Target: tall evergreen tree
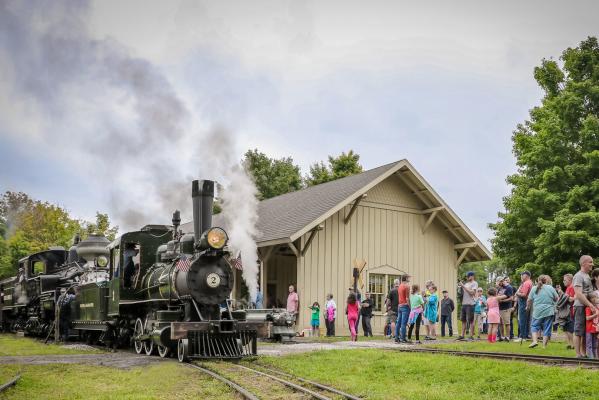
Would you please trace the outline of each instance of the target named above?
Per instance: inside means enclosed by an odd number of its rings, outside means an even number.
[[[530,110],[530,119],[517,127],[513,135],[513,151],[517,160],[518,171],[506,179],[512,186],[511,194],[504,199],[505,212],[499,213],[500,221],[490,225],[496,234],[493,244],[494,252],[514,269],[530,269],[537,273],[548,273],[556,278],[566,271],[574,271],[580,254],[595,254],[599,248],[599,47],[597,38],[589,37],[577,47],[565,50],[561,57],[562,63],[544,59],[539,67],[534,69],[534,77],[545,93],[541,105]]]

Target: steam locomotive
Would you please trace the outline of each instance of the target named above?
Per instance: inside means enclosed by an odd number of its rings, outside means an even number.
[[[175,352],[180,362],[193,358],[240,358],[257,354],[257,337],[269,337],[272,323],[247,319],[244,310],[233,311],[228,300],[233,287],[233,272],[228,262],[227,233],[221,228],[212,226],[212,207],[214,192],[214,181],[192,181],[194,234],[183,234],[179,229],[181,216],[177,210],[173,215],[172,226],[148,225],[136,232],[127,232],[112,242],[100,235],[91,235],[84,240],[76,243],[69,250],[54,248],[27,256],[20,260],[18,276],[0,281],[0,322],[2,329],[10,331],[23,331],[29,335],[58,337],[60,316],[69,315],[70,331],[90,343],[102,342],[113,347],[133,346],[136,352],[150,355],[156,352],[163,358]],[[73,301],[66,301],[69,292],[75,292]]]

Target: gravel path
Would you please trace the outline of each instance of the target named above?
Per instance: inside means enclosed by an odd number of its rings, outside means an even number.
[[[390,340],[371,340],[367,341],[359,341],[355,342],[349,341],[344,341],[324,343],[320,342],[297,342],[286,344],[263,344],[258,347],[258,355],[277,356],[323,350],[347,350],[359,348],[395,349],[404,347],[409,348],[414,347],[411,345],[397,344]]]
[[[85,354],[63,355],[16,356],[6,356],[0,357],[0,364],[27,364],[34,365],[53,364],[57,363],[62,364],[74,364],[72,363],[104,366],[120,368],[128,368],[147,365],[159,362],[166,361],[157,356],[151,356],[139,355],[132,353],[122,352],[99,354]],[[174,363],[177,360],[171,359]]]

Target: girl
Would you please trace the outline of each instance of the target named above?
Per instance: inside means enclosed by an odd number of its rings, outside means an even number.
[[[320,331],[319,327],[320,323],[320,306],[318,302],[314,302],[312,306],[307,308],[312,309],[311,324],[312,332],[312,336],[320,337]]]
[[[474,322],[478,328],[478,334],[477,338],[480,339],[480,335],[484,328],[484,324],[486,317],[486,298],[483,294],[483,288],[478,288],[476,294],[474,298],[475,303],[474,310]]]
[[[409,326],[408,335],[408,341],[411,341],[412,332],[415,324],[416,330],[415,328],[416,342],[421,343],[419,339],[419,332],[422,319],[423,306],[424,302],[422,296],[418,293],[419,289],[419,285],[413,284],[410,299],[410,305],[411,309],[408,322]]]
[[[586,353],[589,358],[594,359],[598,358],[597,349],[597,342],[598,336],[597,323],[599,320],[599,313],[595,312],[594,314],[590,307],[585,307],[586,323]],[[595,293],[591,293],[588,297],[589,301],[595,305],[595,306],[599,306],[599,297]]]
[[[350,293],[347,299],[346,312],[350,329],[351,335],[351,341],[357,341],[356,323],[358,319],[358,303],[356,297],[354,293]]]
[[[490,287],[487,292],[488,293],[487,302],[487,308],[488,336],[487,338],[490,344],[496,342],[498,326],[500,321],[499,305],[498,301],[497,292],[496,288]]]
[[[438,302],[437,287],[433,284],[429,289],[430,293],[425,307],[424,316],[427,320],[429,336],[425,337],[425,340],[436,340],[436,324],[438,316]]]

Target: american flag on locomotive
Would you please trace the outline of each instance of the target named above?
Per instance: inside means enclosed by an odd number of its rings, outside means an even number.
[[[182,255],[177,262],[175,267],[178,271],[187,272],[190,270],[191,263],[191,259],[185,255]]]

